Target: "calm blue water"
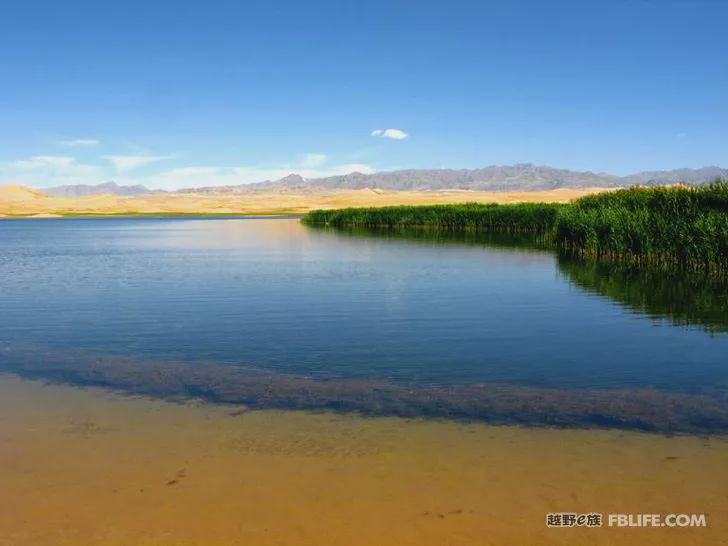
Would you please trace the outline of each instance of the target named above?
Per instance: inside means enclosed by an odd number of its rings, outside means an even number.
[[[292,219],[82,219],[78,220],[8,220],[0,222],[0,345],[9,353],[20,347],[84,350],[151,359],[204,360],[232,366],[241,365],[320,378],[376,378],[408,383],[451,384],[497,382],[570,388],[654,387],[675,391],[713,391],[728,386],[728,335],[699,324],[678,326],[666,315],[641,313],[632,296],[632,306],[576,282],[551,252],[477,244],[375,236],[357,236],[309,228]],[[707,311],[719,324],[728,322],[719,305]]]

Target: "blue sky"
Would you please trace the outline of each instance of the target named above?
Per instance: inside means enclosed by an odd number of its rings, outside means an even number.
[[[525,162],[621,174],[644,170],[728,164],[728,1],[550,1],[470,2],[384,1],[284,2],[127,0],[123,2],[25,0],[5,4],[0,22],[0,182],[18,182],[40,187],[66,183],[137,182],[160,188],[252,182],[296,172],[311,177],[349,172],[415,168],[468,168]]]

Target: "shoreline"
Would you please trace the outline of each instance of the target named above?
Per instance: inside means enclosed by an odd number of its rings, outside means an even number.
[[[638,540],[642,545],[719,544],[725,535],[728,507],[724,492],[728,483],[723,467],[728,453],[728,440],[681,436],[669,437],[625,431],[539,429],[410,419],[269,410],[240,412],[224,406],[172,403],[144,397],[121,396],[101,389],[58,386],[4,376],[0,374],[0,436],[0,478],[2,482],[0,524],[6,544],[87,546],[116,544],[235,545],[297,544],[302,546],[437,545],[535,544],[544,542],[544,532],[551,544],[605,544]],[[707,528],[678,529],[582,528],[550,531],[544,527],[545,514],[553,511],[619,513],[707,513]]]

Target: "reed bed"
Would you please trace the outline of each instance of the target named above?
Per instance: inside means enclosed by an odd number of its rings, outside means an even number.
[[[560,250],[568,253],[620,260],[669,268],[728,272],[728,183],[717,182],[705,187],[692,188],[682,187],[634,188],[584,197],[560,211],[553,228],[554,242]]]
[[[312,211],[303,218],[304,223],[311,225],[326,225],[336,227],[346,227],[350,226],[388,228],[417,227],[428,227],[451,230],[522,232],[544,233],[552,229],[559,210],[566,205],[542,203],[526,203],[509,205],[466,203],[465,204],[421,206],[398,206],[371,208],[354,208]]]
[[[728,274],[728,185],[724,180],[702,187],[682,187],[632,188],[583,197],[569,204],[530,203],[505,205],[468,203],[459,205],[405,206],[374,208],[355,208],[313,211],[302,219],[306,224],[339,227],[399,228],[424,227],[456,231],[492,231],[536,234],[562,253],[675,269]]]

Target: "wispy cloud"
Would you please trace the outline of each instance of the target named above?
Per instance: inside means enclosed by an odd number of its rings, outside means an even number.
[[[116,169],[123,172],[132,170],[160,161],[166,160],[175,157],[174,155],[165,155],[161,156],[157,155],[109,155],[103,156],[107,161],[111,162]]]
[[[267,181],[274,181],[295,173],[306,179],[321,178],[358,172],[367,174],[376,171],[371,165],[364,163],[335,163],[324,153],[310,153],[301,156],[297,161],[251,165],[226,166],[208,165],[196,165],[180,166],[139,174],[135,169],[176,157],[175,155],[122,155],[104,156],[99,164],[80,163],[71,155],[40,155],[9,161],[0,161],[0,183],[16,182],[41,188],[58,185],[95,184],[111,180],[124,185],[142,184],[151,188],[172,190],[191,187],[239,185]]]
[[[81,138],[79,139],[60,140],[58,144],[65,147],[82,148],[94,147],[101,144],[100,140],[92,139]]]
[[[40,168],[59,168],[66,167],[72,164],[76,160],[72,157],[68,156],[33,156],[31,157],[10,162],[10,167],[20,170],[34,170]]]
[[[371,136],[376,137],[388,138],[398,140],[402,140],[408,138],[409,134],[399,129],[388,128],[390,129],[376,129],[371,132]]]
[[[103,181],[104,169],[97,165],[85,164],[76,162],[75,158],[70,156],[53,156],[39,155],[12,161],[0,162],[0,183],[13,182],[41,187],[57,185],[88,183],[93,184]]]
[[[328,158],[326,154],[316,153],[312,153],[305,156],[302,162],[302,166],[306,168],[311,168],[323,165],[327,162]]]

